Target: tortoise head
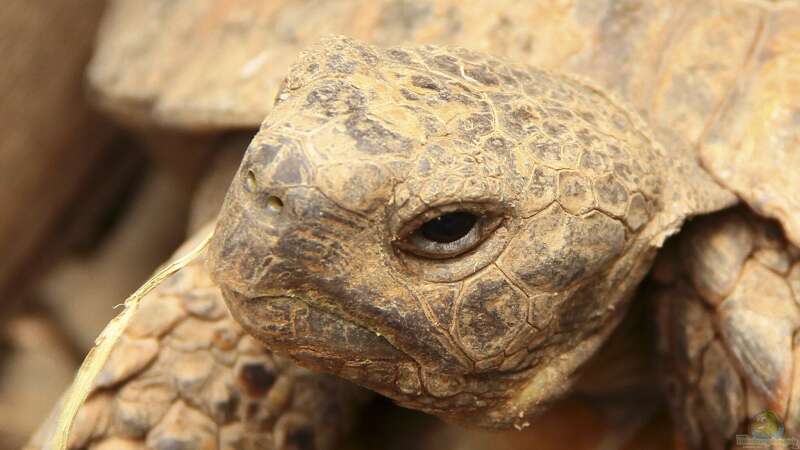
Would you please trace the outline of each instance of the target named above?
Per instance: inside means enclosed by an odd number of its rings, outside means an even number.
[[[582,363],[594,353],[623,315],[626,303],[653,255],[652,237],[660,226],[663,155],[633,117],[602,92],[569,78],[507,64],[466,50],[434,48],[378,50],[344,38],[332,38],[304,53],[290,73],[273,110],[250,145],[227,196],[210,250],[209,264],[234,316],[252,335],[308,367],[330,372],[389,396],[401,404],[455,420],[489,426],[516,426],[568,388]]]

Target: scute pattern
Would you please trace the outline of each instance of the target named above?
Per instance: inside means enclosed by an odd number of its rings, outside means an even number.
[[[330,449],[346,430],[364,393],[342,381],[323,375],[317,375],[295,366],[285,359],[274,355],[252,338],[245,335],[227,311],[218,288],[212,283],[204,266],[204,258],[199,258],[184,268],[142,300],[139,309],[95,381],[95,388],[75,419],[68,449],[195,449],[199,450],[272,449]],[[48,449],[58,412],[58,407],[25,449]]]
[[[800,273],[774,269],[769,259],[766,264],[760,256],[766,251],[782,254],[794,265],[800,264],[798,249],[787,241],[773,223],[740,208],[698,219],[670,245],[678,250],[660,263],[672,268],[661,272],[661,285],[653,294],[659,308],[660,348],[667,375],[666,379],[675,419],[689,432],[687,439],[693,447],[718,449],[729,448],[736,433],[747,434],[749,420],[764,409],[774,411],[785,423],[787,436],[795,435],[800,429],[800,380],[797,375],[798,349],[797,334],[800,329],[800,297],[789,287],[797,284]],[[674,257],[686,262],[685,269]]]

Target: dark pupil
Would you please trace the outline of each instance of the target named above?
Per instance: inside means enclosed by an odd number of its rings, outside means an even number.
[[[456,241],[468,234],[475,224],[477,218],[475,215],[465,212],[455,212],[442,215],[427,222],[421,227],[421,232],[424,237],[429,240],[442,243],[448,243]]]

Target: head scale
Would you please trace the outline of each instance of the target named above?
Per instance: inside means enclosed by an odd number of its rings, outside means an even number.
[[[597,349],[619,320],[635,283],[642,277],[653,252],[646,239],[662,208],[660,169],[665,157],[645,134],[636,119],[603,93],[571,78],[507,64],[467,50],[430,47],[380,50],[343,38],[332,38],[304,53],[287,78],[274,109],[251,144],[226,199],[211,250],[210,265],[234,315],[250,333],[308,366],[330,372],[379,391],[405,405],[456,420],[490,426],[512,426],[567,389],[578,367]]]

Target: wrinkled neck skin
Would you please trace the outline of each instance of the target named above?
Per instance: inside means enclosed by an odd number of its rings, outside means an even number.
[[[208,263],[232,313],[248,333],[307,367],[336,375],[379,392],[408,407],[432,413],[450,421],[495,428],[519,428],[570,389],[585,362],[596,353],[623,318],[636,287],[648,271],[660,242],[682,221],[663,199],[681,201],[675,185],[665,185],[665,175],[677,159],[655,144],[641,121],[604,92],[572,78],[506,64],[479,53],[433,47],[381,50],[344,38],[335,38],[307,51],[292,69],[277,104],[250,145],[228,193],[210,249]],[[432,241],[420,230],[448,214],[468,215],[475,221],[467,234],[445,245]]]

